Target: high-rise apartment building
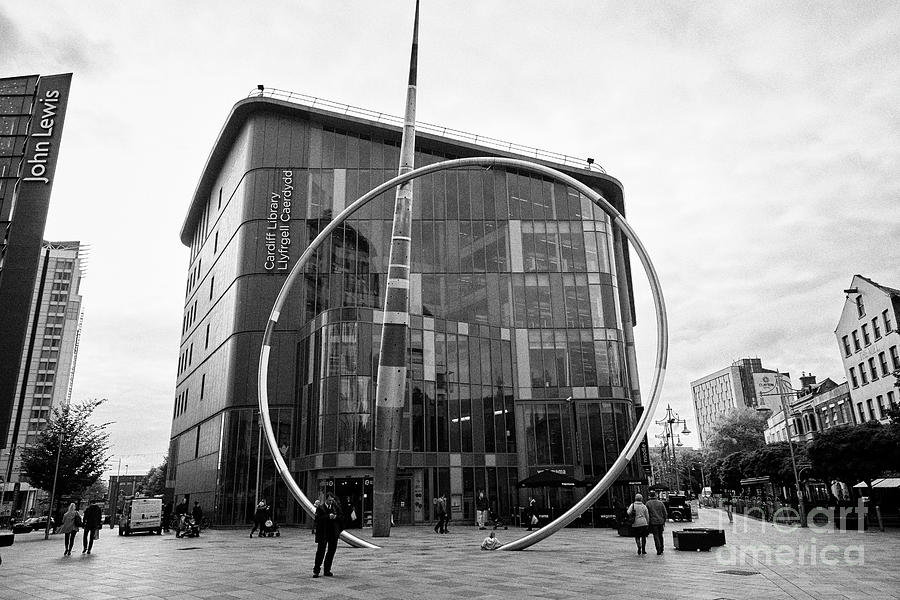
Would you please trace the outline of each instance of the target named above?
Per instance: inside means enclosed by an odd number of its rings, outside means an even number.
[[[446,493],[457,518],[474,518],[474,500],[482,490],[505,518],[534,495],[549,511],[569,506],[584,494],[584,488],[518,490],[516,482],[545,468],[594,482],[607,471],[634,428],[640,397],[633,355],[633,303],[627,245],[605,214],[574,189],[528,173],[504,168],[469,168],[433,174],[414,181],[408,377],[394,515],[397,524],[432,520],[432,498]],[[280,99],[258,95],[238,102],[226,121],[201,176],[181,232],[181,241],[190,248],[169,458],[169,477],[177,495],[199,500],[218,523],[244,523],[259,496],[274,504],[278,520],[289,523],[303,518],[276,475],[260,435],[257,410],[257,368],[262,336],[275,296],[304,248],[342,208],[397,173],[401,132],[397,122],[374,113],[284,93]],[[373,399],[394,201],[392,190],[358,211],[333,233],[306,268],[280,316],[273,340],[269,375],[271,415],[279,446],[296,480],[311,498],[333,489],[357,527],[367,523],[372,509]],[[624,213],[622,184],[587,162],[520,147],[517,155],[472,136],[418,124],[416,161],[417,166],[457,157],[509,156],[548,164],[588,184]],[[646,480],[634,464],[601,502],[624,501]]]
[[[69,401],[75,368],[81,321],[81,298],[79,291],[82,274],[81,264],[82,254],[80,243],[76,241],[44,242],[38,261],[38,277],[32,291],[25,345],[16,377],[16,394],[10,427],[0,454],[0,472],[3,488],[0,516],[10,516],[33,507],[38,491],[22,480],[20,471],[22,450],[33,443],[49,418],[52,409]]]
[[[736,361],[727,367],[691,382],[691,389],[694,408],[697,421],[697,428],[701,447],[705,444],[712,426],[719,417],[735,409],[743,407],[758,409],[780,404],[779,395],[790,395],[790,375],[763,368],[759,358],[744,358]]]

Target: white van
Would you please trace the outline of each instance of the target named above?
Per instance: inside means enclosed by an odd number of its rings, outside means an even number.
[[[119,535],[128,535],[135,532],[145,531],[162,535],[162,498],[144,497],[127,497],[125,501],[122,513],[119,520]]]

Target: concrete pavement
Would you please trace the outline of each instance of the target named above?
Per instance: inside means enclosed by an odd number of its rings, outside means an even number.
[[[82,555],[80,536],[71,557],[63,557],[62,535],[55,535],[47,542],[40,533],[18,535],[14,546],[0,550],[0,599],[112,599],[285,598],[333,599],[556,598],[741,599],[745,598],[808,599],[900,598],[900,578],[896,567],[900,549],[900,532],[839,532],[776,526],[739,516],[730,525],[723,511],[703,508],[698,522],[688,526],[713,526],[726,529],[727,546],[708,552],[674,552],[671,531],[683,525],[668,523],[665,554],[656,556],[649,538],[647,556],[637,556],[633,541],[607,529],[567,529],[524,552],[480,551],[479,544],[487,532],[454,522],[448,535],[435,535],[429,527],[396,527],[389,539],[374,540],[384,545],[382,550],[356,550],[340,544],[334,563],[335,578],[311,578],[315,544],[309,530],[283,528],[281,538],[249,539],[246,531],[211,530],[194,539],[176,539],[174,535],[118,537],[115,530],[104,529],[91,555]],[[497,531],[502,542],[522,534],[521,530]]]

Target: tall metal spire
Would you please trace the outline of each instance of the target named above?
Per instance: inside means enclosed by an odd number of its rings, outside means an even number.
[[[407,339],[409,323],[409,285],[413,186],[411,181],[399,186],[396,192],[386,294],[384,306],[375,402],[375,463],[373,489],[373,537],[386,537],[390,535],[393,500],[400,446],[401,414],[405,403]],[[416,94],[419,4],[417,0],[416,5],[403,130],[400,151],[399,175],[411,171],[414,167]]]

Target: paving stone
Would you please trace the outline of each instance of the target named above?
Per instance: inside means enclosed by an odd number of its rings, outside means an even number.
[[[311,579],[315,543],[307,530],[283,528],[281,538],[249,539],[244,531],[210,530],[193,540],[175,539],[173,535],[120,537],[105,530],[92,555],[61,556],[62,536],[20,535],[12,547],[3,549],[3,564],[0,568],[0,600],[137,598],[148,599],[256,598],[334,600],[475,598],[482,600],[521,598],[581,599],[586,597],[667,600],[689,597],[696,600],[789,599],[900,598],[900,582],[895,565],[900,552],[900,532],[837,532],[772,526],[738,516],[730,524],[720,510],[702,510],[698,525],[726,529],[727,546],[710,552],[675,552],[671,547],[671,531],[682,525],[667,525],[665,554],[636,556],[632,539],[620,538],[609,529],[567,529],[524,552],[483,552],[478,548],[484,532],[458,524],[449,535],[437,536],[427,527],[396,527],[389,539],[372,540],[384,546],[381,550],[356,550],[340,544],[334,565],[335,577]],[[501,541],[510,541],[524,532],[513,530],[497,532]],[[750,575],[727,574],[727,570],[757,573]]]

